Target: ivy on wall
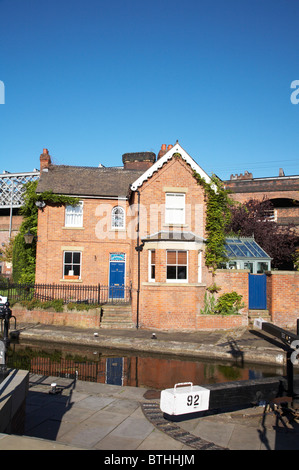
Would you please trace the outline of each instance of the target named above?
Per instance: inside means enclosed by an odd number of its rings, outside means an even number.
[[[233,203],[232,199],[229,197],[230,191],[224,188],[223,184],[215,174],[211,178],[211,183],[207,183],[198,173],[194,171],[194,176],[199,184],[204,188],[206,205],[207,205],[206,214],[206,229],[207,237],[206,241],[205,260],[206,266],[210,268],[213,274],[221,262],[225,260],[224,250],[225,240],[225,229],[230,220],[231,214],[230,208]]]
[[[45,204],[58,206],[67,205],[77,205],[80,199],[58,194],[48,191],[39,194],[36,192],[38,181],[30,182],[25,185],[24,203],[20,210],[20,214],[24,217],[18,234],[13,241],[12,257],[13,273],[13,278],[14,282],[25,283],[34,283],[35,279],[36,253],[36,244],[38,213],[38,208],[35,202],[44,202]],[[33,240],[32,244],[25,244],[24,235],[29,231],[35,236]]]

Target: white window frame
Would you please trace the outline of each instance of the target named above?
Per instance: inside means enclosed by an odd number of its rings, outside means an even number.
[[[185,224],[185,193],[179,192],[178,193],[172,192],[167,192],[165,195],[165,224],[170,225],[181,225]]]
[[[148,255],[148,281],[151,282],[155,282],[155,277],[153,279],[152,274],[152,266],[154,265],[155,267],[155,275],[156,277],[156,261],[155,259],[155,263],[152,263],[152,253],[154,252],[156,257],[156,250],[149,250]]]
[[[113,207],[113,208],[111,212],[111,228],[114,230],[121,230],[125,229],[125,209],[121,206],[120,205]],[[122,213],[122,217],[120,219],[117,218],[115,213],[118,211],[119,209]],[[119,225],[116,224],[116,220],[121,220],[122,223]]]
[[[166,250],[166,282],[171,283],[188,283],[188,258],[189,260],[188,252],[187,250],[173,249],[170,249]],[[179,278],[173,279],[168,279],[167,276],[167,267],[169,266],[177,266],[175,267],[182,266],[186,266],[186,279],[177,279]],[[176,262],[178,257],[178,252],[185,252],[187,256],[187,261],[186,265],[178,264],[178,262],[177,261],[175,265],[168,265],[167,256],[168,252],[176,252]]]
[[[79,201],[79,202],[76,206],[70,205],[66,205],[65,208],[65,227],[83,227],[83,201]]]
[[[65,278],[65,276],[72,275],[77,276],[78,274],[70,274],[69,275],[70,271],[74,271],[74,269],[69,270],[68,273],[65,273],[65,269],[66,265],[71,265],[73,269],[75,265],[76,266],[79,266],[79,275],[79,279],[81,279],[82,269],[82,252],[77,250],[65,250],[63,253],[63,278]],[[73,261],[73,257],[74,253],[79,253],[80,255],[80,262],[78,263],[74,263]],[[72,261],[68,263],[65,259],[66,255],[66,253],[71,253],[72,255]]]
[[[199,251],[198,254],[198,283],[202,283],[202,251]]]

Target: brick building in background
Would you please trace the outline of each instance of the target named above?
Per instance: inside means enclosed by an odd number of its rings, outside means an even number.
[[[243,203],[251,199],[255,199],[261,201],[265,198],[271,201],[273,208],[272,219],[282,226],[290,224],[295,225],[298,233],[299,233],[299,176],[286,176],[281,168],[277,177],[270,177],[254,178],[252,174],[246,171],[244,174],[236,175],[231,175],[230,180],[224,181],[225,187],[233,192],[232,198],[239,202]]]

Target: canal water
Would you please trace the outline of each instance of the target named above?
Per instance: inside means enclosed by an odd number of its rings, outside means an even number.
[[[250,365],[242,363],[241,358],[236,358],[233,362],[202,360],[166,355],[135,353],[86,347],[57,344],[42,344],[37,342],[29,343],[23,341],[19,343],[11,343],[6,353],[6,362],[8,367],[19,369],[28,370],[33,373],[46,376],[77,378],[80,380],[126,386],[143,387],[149,389],[160,390],[173,387],[176,383],[191,382],[196,385],[201,385],[231,381],[252,379],[287,374],[282,366]]]

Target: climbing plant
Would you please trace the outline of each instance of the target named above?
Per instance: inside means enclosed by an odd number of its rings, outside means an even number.
[[[207,236],[206,240],[205,261],[206,265],[212,270],[213,274],[220,263],[225,260],[225,253],[224,249],[225,241],[225,229],[230,220],[231,212],[230,208],[234,204],[231,198],[229,197],[230,191],[224,188],[223,184],[215,174],[211,178],[211,182],[207,183],[204,178],[200,176],[197,172],[193,172],[198,183],[204,188],[206,205],[207,205],[206,214],[206,230]]]
[[[35,202],[44,202],[44,203],[58,206],[67,205],[77,205],[80,199],[58,194],[48,191],[41,193],[36,192],[38,181],[33,182],[30,182],[25,185],[24,202],[20,210],[20,213],[23,217],[23,221],[20,227],[19,232],[13,241],[12,255],[13,273],[13,278],[14,282],[27,283],[34,283],[35,277],[36,253],[36,242],[38,215],[38,208]],[[33,240],[32,244],[25,244],[24,235],[29,231],[35,236]]]

